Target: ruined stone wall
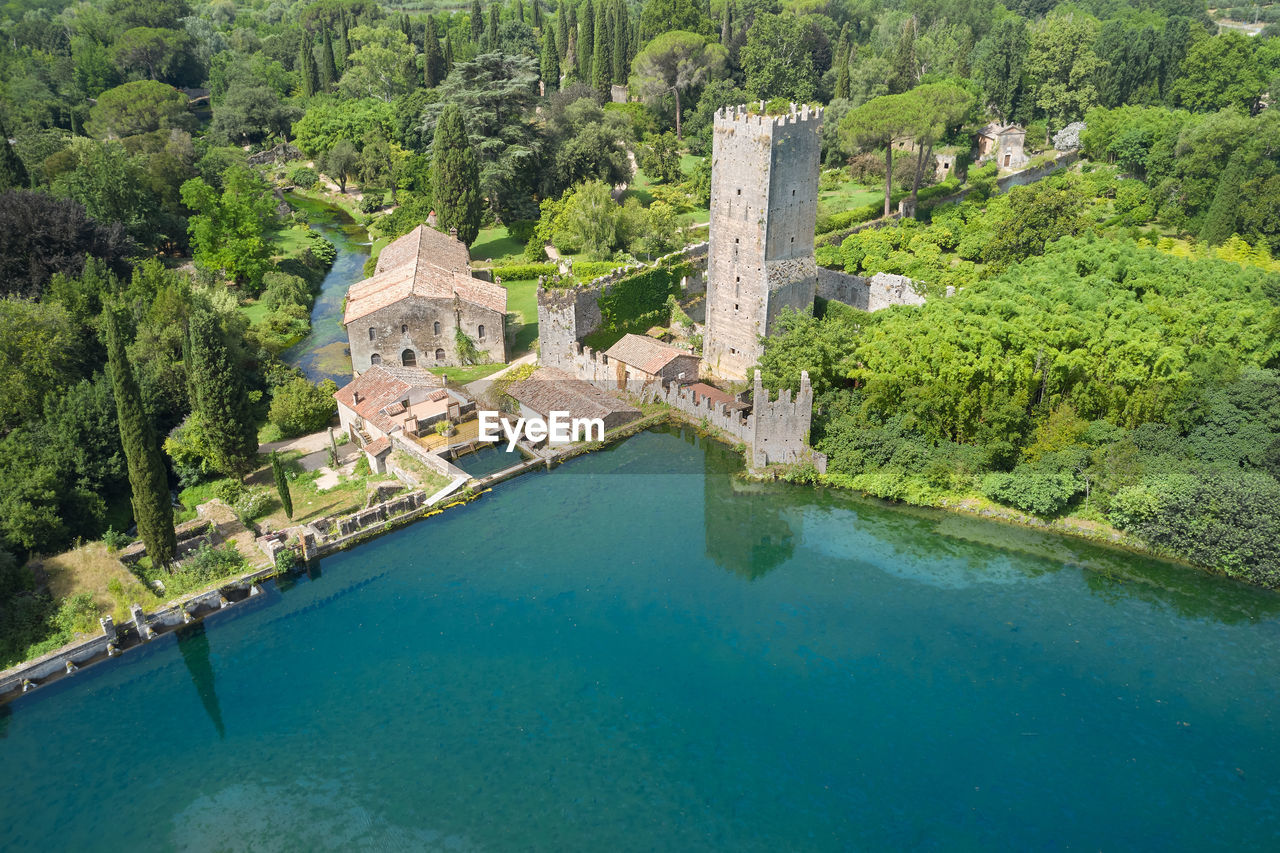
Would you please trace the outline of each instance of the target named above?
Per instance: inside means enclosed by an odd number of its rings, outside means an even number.
[[[838,302],[862,310],[868,310],[869,278],[824,268],[819,268],[816,295],[826,300]]]
[[[358,376],[372,365],[372,354],[378,354],[383,364],[402,365],[405,350],[413,351],[418,367],[462,364],[457,351],[456,333],[459,317],[464,331],[491,362],[505,362],[505,317],[498,312],[459,300],[426,298],[411,296],[352,322],[347,327],[353,370]],[[486,332],[482,340],[478,334],[481,324]],[[437,359],[437,350],[443,350],[443,358]],[[440,331],[434,331],[438,322]]]
[[[907,277],[888,273],[877,273],[869,278],[822,268],[818,273],[817,295],[827,300],[839,302],[864,311],[875,311],[895,305],[924,305],[926,300],[923,293],[919,292],[915,282]]]

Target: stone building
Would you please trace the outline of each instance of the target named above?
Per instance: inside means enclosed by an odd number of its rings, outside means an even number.
[[[398,435],[419,435],[433,428],[436,422],[446,419],[456,422],[474,410],[475,404],[459,393],[444,387],[444,379],[420,368],[378,364],[371,367],[335,393],[341,429],[368,455],[372,471],[384,473],[386,459],[392,449],[392,441]]]
[[[673,381],[685,383],[698,379],[700,358],[695,354],[642,335],[627,334],[604,353],[613,367],[613,377],[619,389],[637,390],[655,381],[664,382]]]
[[[355,284],[348,290],[344,320],[348,335],[353,370],[357,376],[377,364],[390,364],[408,367],[458,365],[465,360],[459,350],[459,332],[466,336],[482,361],[506,362],[505,325],[507,294],[502,286],[472,277],[468,248],[454,237],[423,225],[387,245],[379,255],[374,276]]]
[[[781,311],[787,307],[801,311],[813,308],[817,278],[814,250],[822,110],[793,105],[787,115],[769,116],[741,106],[718,110],[714,121],[707,303],[704,357],[711,372],[725,378],[743,379],[762,353],[761,337],[771,332]]]
[[[978,162],[985,162],[994,158],[1001,169],[1021,169],[1030,161],[1024,150],[1026,130],[1018,125],[1003,125],[993,122],[978,131],[976,142]]]
[[[512,384],[506,393],[518,403],[521,417],[536,417],[549,421],[553,412],[568,413],[569,418],[601,418],[607,432],[639,418],[641,411],[599,388],[595,383],[574,376],[554,368],[540,367],[526,379]]]

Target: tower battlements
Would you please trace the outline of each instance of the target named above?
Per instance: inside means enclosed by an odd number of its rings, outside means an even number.
[[[754,129],[778,127],[788,125],[799,125],[815,122],[820,126],[824,111],[822,107],[791,103],[789,112],[781,115],[765,115],[763,102],[757,102],[759,106],[751,105],[728,106],[717,110],[714,116],[714,126],[717,131],[722,127],[727,129],[738,126]]]

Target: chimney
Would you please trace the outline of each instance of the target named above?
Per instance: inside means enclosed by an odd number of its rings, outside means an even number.
[[[358,405],[361,401],[361,394],[357,391],[353,391],[353,402]]]
[[[450,236],[456,240],[458,237],[458,232],[456,227],[450,227],[449,232]]]

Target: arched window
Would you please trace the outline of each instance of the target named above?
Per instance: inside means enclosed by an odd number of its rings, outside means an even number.
[[[377,353],[373,353],[370,357],[370,361],[371,365],[376,365],[381,363],[381,356]]]
[[[485,337],[485,327],[482,323],[478,327],[478,338],[482,341]]]
[[[433,334],[438,336],[441,332],[441,325],[437,320],[433,325]]]
[[[416,354],[414,350],[410,349],[405,349],[402,353],[401,357],[402,365],[406,367],[412,367],[416,366]]]
[[[441,362],[445,360],[445,350],[442,348],[437,348],[435,351],[435,359],[437,362]]]
[[[402,334],[407,333],[408,329],[408,328],[407,324],[402,324],[401,326],[401,330]]]
[[[368,337],[371,342],[375,339],[375,328],[371,326],[368,330]]]

